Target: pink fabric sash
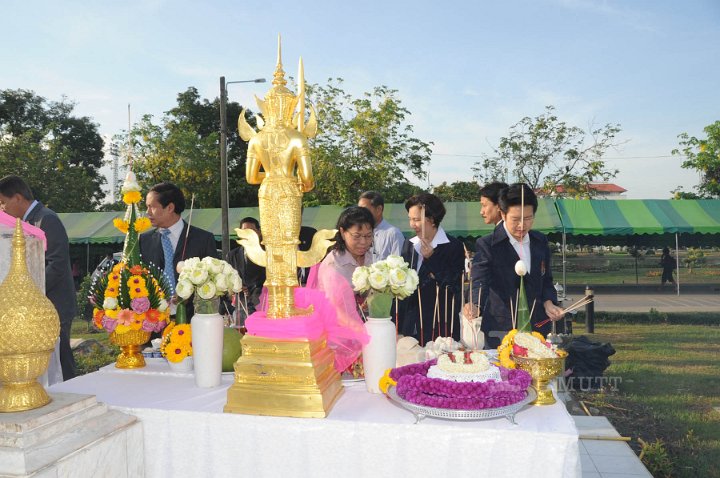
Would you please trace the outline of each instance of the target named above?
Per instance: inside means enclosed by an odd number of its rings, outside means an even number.
[[[341,373],[359,357],[363,345],[368,343],[369,338],[365,331],[363,323],[356,311],[356,304],[353,291],[347,281],[330,267],[323,269],[322,278],[318,274],[318,264],[311,269],[307,287],[297,287],[294,294],[296,307],[303,308],[313,306],[313,314],[306,316],[299,316],[283,319],[268,319],[265,312],[267,308],[267,292],[264,288],[261,298],[259,310],[249,316],[245,323],[249,335],[279,339],[296,339],[305,338],[314,340],[326,333],[328,345],[335,353],[335,369]]]
[[[26,222],[21,221],[23,232],[26,236],[29,235],[37,238],[42,240],[44,245],[44,250],[47,250],[47,240],[45,234],[41,229]],[[0,211],[0,224],[4,225],[14,230],[16,223],[16,218],[8,214],[3,211]]]

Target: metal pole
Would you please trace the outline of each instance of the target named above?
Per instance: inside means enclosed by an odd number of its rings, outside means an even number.
[[[563,301],[567,293],[566,274],[566,263],[567,265],[566,256],[566,233],[563,225],[562,244],[562,259],[563,267],[562,271],[563,275]]]
[[[226,112],[227,92],[226,90],[225,77],[221,75],[220,80],[220,167],[221,183],[220,187],[221,191],[221,223],[222,245],[222,255],[224,260],[229,252],[229,237],[228,210],[229,206],[228,199],[228,178],[227,155],[227,135]]]
[[[585,305],[586,317],[586,333],[594,333],[594,300]],[[587,284],[585,292],[586,297],[594,297],[594,291]]]
[[[679,243],[678,234],[676,231],[675,235],[676,243],[676,284],[677,294],[679,297],[680,293],[680,278],[679,255]]]

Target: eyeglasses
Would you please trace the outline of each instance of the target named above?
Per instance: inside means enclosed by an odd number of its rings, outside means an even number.
[[[365,235],[357,233],[352,233],[348,232],[347,234],[352,237],[355,241],[363,240],[371,242],[373,240],[373,236],[374,235],[370,234]]]

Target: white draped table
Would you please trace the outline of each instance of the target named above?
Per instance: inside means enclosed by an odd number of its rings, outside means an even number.
[[[504,418],[478,421],[450,421],[427,418],[415,425],[414,415],[380,395],[369,394],[362,382],[346,385],[345,392],[325,419],[270,417],[221,413],[233,378],[231,374],[224,375],[221,386],[209,389],[196,388],[192,374],[173,374],[163,359],[147,359],[148,367],[130,372],[110,367],[49,387],[49,393],[72,393],[96,395],[98,400],[124,412],[137,416],[143,424],[146,477],[214,477],[237,476],[270,477],[371,477],[398,476],[405,477],[465,475],[500,477],[580,477],[578,431],[562,403],[541,407],[527,407],[516,414],[516,426]]]

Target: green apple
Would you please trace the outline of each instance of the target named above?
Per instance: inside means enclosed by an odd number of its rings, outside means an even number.
[[[224,328],[223,343],[222,366],[222,372],[233,372],[233,365],[240,356],[242,351],[240,341],[243,336],[236,328],[230,327]]]

